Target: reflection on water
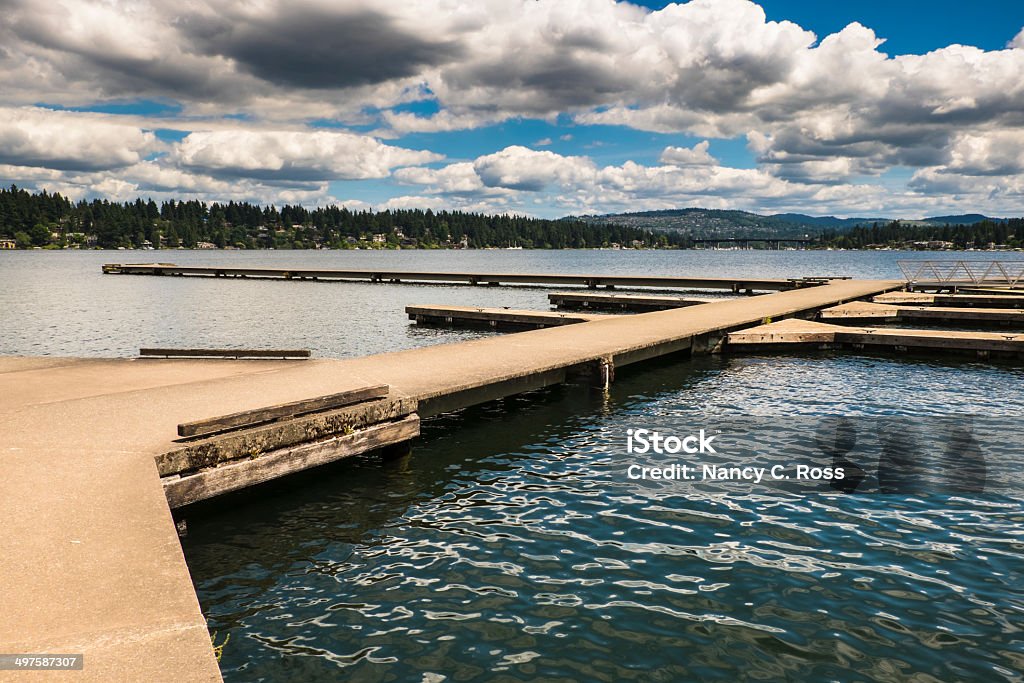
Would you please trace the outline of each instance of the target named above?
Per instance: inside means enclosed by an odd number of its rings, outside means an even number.
[[[383,463],[367,456],[192,517],[184,548],[212,629],[233,635],[221,663],[227,680],[468,680],[472,679],[677,680],[974,680],[1014,679],[1024,667],[1019,626],[1024,608],[1024,504],[1019,496],[926,495],[737,494],[728,489],[640,488],[622,476],[620,453],[625,429],[666,416],[748,414],[942,415],[952,404],[979,413],[1019,410],[1021,371],[1007,367],[790,355],[782,358],[705,359],[622,374],[607,396],[570,386],[434,419],[410,459]],[[904,380],[887,388],[881,379],[891,374]]]

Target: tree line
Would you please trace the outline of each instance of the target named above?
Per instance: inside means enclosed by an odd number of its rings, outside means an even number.
[[[842,232],[828,231],[822,234],[819,241],[821,245],[838,248],[857,249],[876,247],[909,247],[930,245],[936,247],[955,249],[985,249],[992,245],[1014,248],[1024,246],[1024,218],[1012,218],[1000,221],[988,220],[969,225],[959,224],[931,225],[892,221],[884,224],[874,223],[868,226],[858,226]]]
[[[300,206],[263,206],[244,202],[208,203],[194,200],[156,202],[142,199],[122,203],[99,199],[75,203],[57,193],[31,192],[13,186],[0,190],[0,238],[14,241],[18,248],[63,248],[67,247],[130,248],[226,247],[247,249],[270,248],[482,248],[489,247],[566,248],[610,247],[614,245],[664,248],[688,246],[688,237],[621,225],[592,225],[577,219],[548,220],[511,215],[488,215],[455,211],[410,210],[354,211],[337,205],[310,209]]]

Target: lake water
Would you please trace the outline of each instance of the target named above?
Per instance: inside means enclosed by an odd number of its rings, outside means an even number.
[[[840,495],[640,486],[622,476],[620,454],[626,429],[680,418],[707,421],[753,415],[782,422],[831,415],[936,419],[953,411],[1021,420],[1024,371],[1020,365],[814,353],[716,358],[650,365],[621,372],[607,394],[567,385],[429,420],[411,458],[386,462],[364,456],[195,513],[183,544],[201,603],[219,643],[229,636],[221,665],[227,681],[706,680],[851,680],[884,681],[1021,680],[1024,665],[1024,499],[1019,493]],[[148,345],[308,347],[320,356],[345,357],[477,337],[476,333],[418,330],[405,321],[404,306],[415,302],[546,308],[546,289],[357,284],[101,276],[100,263],[154,260],[153,252],[0,253],[0,354],[129,355]],[[896,252],[479,252],[161,252],[158,258],[183,264],[225,263],[273,266],[782,277],[836,275],[897,278]]]

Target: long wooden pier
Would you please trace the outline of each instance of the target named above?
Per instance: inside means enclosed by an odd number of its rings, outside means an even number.
[[[299,466],[310,466],[412,436],[420,418],[571,380],[604,387],[622,367],[652,358],[708,352],[720,347],[725,334],[770,320],[813,315],[819,309],[901,287],[895,281],[837,281],[819,286],[632,316],[612,316],[579,324],[346,360],[106,359],[0,358],[0,448],[0,517],[7,542],[0,563],[5,592],[0,649],[9,652],[84,652],[86,667],[75,680],[217,681],[220,674],[179,543],[170,505],[230,489],[237,474],[257,482]],[[368,398],[364,406],[334,408],[330,396],[388,385],[387,398]],[[197,433],[198,441],[179,435],[198,424],[225,426],[224,434]],[[325,411],[296,415],[280,410],[312,402]],[[391,439],[373,441],[374,429],[390,429]]]
[[[678,277],[668,276],[634,276],[587,274],[430,272],[385,270],[248,268],[209,266],[180,266],[169,263],[139,264],[112,264],[102,265],[105,274],[160,276],[181,276],[299,280],[358,281],[381,283],[435,283],[477,285],[501,285],[506,284],[561,286],[577,285],[593,289],[606,287],[730,290],[734,292],[781,291],[823,285],[831,278],[795,278],[783,279]]]

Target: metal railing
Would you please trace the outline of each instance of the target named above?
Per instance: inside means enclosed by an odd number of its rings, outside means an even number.
[[[1024,281],[1024,260],[996,260],[988,261],[972,260],[898,260],[898,265],[908,283],[970,284],[977,285],[989,284],[1014,286]]]

